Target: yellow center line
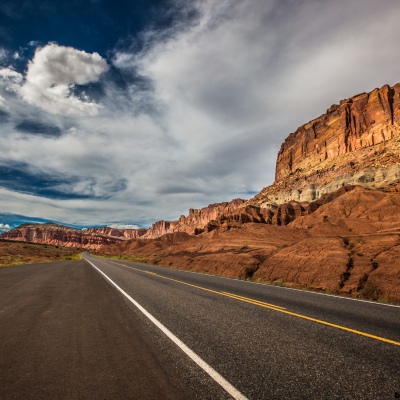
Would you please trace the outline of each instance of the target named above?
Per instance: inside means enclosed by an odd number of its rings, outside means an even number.
[[[249,298],[226,292],[219,292],[223,295],[226,295],[230,297],[234,298],[238,300],[247,301],[245,302],[250,302],[253,304],[265,307],[265,306],[269,307],[273,307],[273,308],[285,310],[286,308],[279,306],[273,304],[267,303]]]
[[[140,270],[140,269],[128,266],[120,263],[112,262],[113,263],[128,268],[141,272],[159,277],[168,280],[199,289],[241,301],[256,305],[276,311],[289,315],[338,329],[372,339],[398,346],[400,346],[400,342],[389,339],[364,332],[329,322],[293,312],[289,311],[282,307],[275,305],[244,297],[226,292],[216,291],[199,286],[187,283],[186,282],[163,276],[153,272]]]
[[[188,283],[183,281],[170,278],[148,271],[144,271],[136,268],[124,265],[125,264],[113,263],[115,264],[123,266],[127,268],[133,269],[137,271],[152,275],[168,280],[182,284],[188,286],[220,295],[256,305],[263,306],[261,307],[277,310],[281,309],[285,309],[285,308],[275,305],[244,297],[236,295],[231,293],[212,290],[207,288]]]

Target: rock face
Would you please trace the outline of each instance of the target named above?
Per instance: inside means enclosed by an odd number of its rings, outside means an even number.
[[[271,224],[272,222],[273,213],[271,210],[251,205],[246,205],[234,210],[229,212],[227,212],[208,222],[206,226],[198,233],[209,232],[218,229],[221,231],[228,230],[234,227],[239,227],[246,223],[254,223]]]
[[[87,233],[99,234],[102,235],[128,239],[134,239],[138,238],[142,236],[146,233],[148,229],[143,228],[133,229],[119,229],[108,227],[101,227],[97,228],[88,228],[84,230]]]
[[[312,168],[327,159],[332,159],[345,154],[351,153],[359,149],[370,147],[390,140],[400,135],[400,83],[391,88],[387,85],[368,93],[363,93],[342,101],[337,105],[331,106],[324,115],[302,126],[289,136],[282,145],[278,155],[276,167],[276,180],[278,181],[288,176],[297,170],[302,170]]]
[[[144,236],[144,238],[155,238],[174,231],[174,228],[178,225],[178,221],[167,221],[161,220],[151,225],[153,226],[148,230]]]
[[[330,107],[325,114],[302,126],[288,136],[282,145],[277,158],[275,180],[272,185],[264,189],[248,203],[268,207],[291,201],[312,201],[318,199],[321,195],[335,191],[344,185],[357,185],[365,187],[384,188],[400,182],[400,82],[392,87],[386,85],[369,93],[359,94]]]
[[[194,235],[202,233],[210,222],[217,219],[221,216],[234,212],[245,205],[246,201],[241,199],[235,199],[230,202],[215,203],[201,209],[190,209],[187,218],[183,214],[177,221],[159,221],[152,225],[152,226],[143,237],[146,238],[155,238],[168,233],[179,232],[185,232],[191,235]]]
[[[127,239],[113,236],[108,236],[103,234],[90,232],[85,231],[51,223],[44,224],[24,224],[10,231],[3,233],[0,237],[3,239],[45,244],[69,247],[76,247],[88,249],[97,249],[103,245],[115,244]]]

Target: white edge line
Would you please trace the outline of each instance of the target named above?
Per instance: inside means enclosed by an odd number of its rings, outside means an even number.
[[[247,400],[247,398],[201,358],[187,346],[144,308],[130,296],[103,272],[90,261],[85,258],[84,259],[89,263],[100,273],[113,285],[131,302],[155,325],[170,339],[188,356],[201,368],[223,388],[227,392],[235,399],[242,400]]]

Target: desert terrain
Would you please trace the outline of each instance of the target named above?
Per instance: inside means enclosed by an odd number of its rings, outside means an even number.
[[[41,244],[37,244],[11,241],[7,240],[0,240],[0,267],[4,267],[22,264],[33,263],[38,263],[54,261],[71,260],[75,260],[80,259],[80,248],[71,248]]]

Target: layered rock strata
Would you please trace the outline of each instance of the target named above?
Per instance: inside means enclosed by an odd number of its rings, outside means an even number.
[[[68,227],[51,223],[47,223],[43,224],[24,224],[13,230],[6,232],[1,235],[1,239],[20,241],[24,242],[37,243],[70,247],[77,247],[85,249],[97,249],[104,245],[115,244],[127,239],[113,236],[109,236]]]
[[[153,224],[151,228],[147,229],[142,228],[136,229],[117,229],[109,227],[91,228],[80,230],[64,226],[51,223],[41,224],[25,224],[5,233],[0,236],[3,239],[55,245],[72,247],[76,247],[97,249],[101,246],[118,243],[128,240],[142,238],[147,239],[156,238],[169,233],[178,232],[182,232],[194,235],[204,232],[207,226],[210,222],[222,216],[233,212],[241,207],[245,204],[245,200],[237,199],[228,202],[212,204],[201,209],[190,209],[187,218],[183,214],[177,221],[159,221]]]
[[[400,83],[392,87],[386,85],[369,93],[363,93],[346,100],[342,100],[339,105],[332,105],[325,114],[302,126],[289,136],[282,145],[277,158],[276,171],[276,181],[283,179],[297,170],[309,170],[319,166],[323,161],[354,152],[359,149],[366,148],[387,142],[400,135]]]
[[[269,207],[293,200],[300,201],[314,201],[324,194],[332,192],[344,185],[358,185],[366,187],[383,188],[400,182],[400,82],[392,87],[386,85],[369,93],[363,93],[341,101],[339,105],[332,105],[325,114],[300,127],[286,139],[282,145],[277,158],[275,178],[274,184],[264,189],[257,195],[249,203],[265,207]]]
[[[206,207],[199,209],[190,209],[187,218],[183,214],[177,221],[159,221],[152,225],[152,226],[143,237],[146,238],[155,238],[168,233],[179,232],[185,232],[191,235],[194,235],[202,233],[210,222],[217,219],[221,216],[231,213],[241,208],[245,205],[246,201],[241,199],[235,199],[230,202],[226,202],[211,204]]]
[[[102,235],[128,239],[135,239],[145,235],[148,229],[144,228],[132,229],[120,229],[108,227],[96,227],[92,228],[88,228],[83,230],[87,233],[99,234]]]
[[[39,226],[26,225],[2,235],[7,239],[81,247],[97,247],[136,238],[150,239],[171,233],[181,232],[193,235],[210,232],[218,228],[225,229],[251,222],[278,225],[286,225],[298,218],[313,212],[322,204],[326,203],[327,195],[347,191],[350,186],[398,191],[400,179],[400,83],[390,87],[386,85],[369,93],[359,94],[330,107],[325,114],[302,126],[289,136],[282,145],[277,158],[275,182],[247,202],[240,199],[210,205],[201,209],[190,209],[187,217],[183,215],[176,221],[158,221],[148,229],[131,229],[123,230],[106,227],[100,228],[92,228],[82,231],[50,224]]]

